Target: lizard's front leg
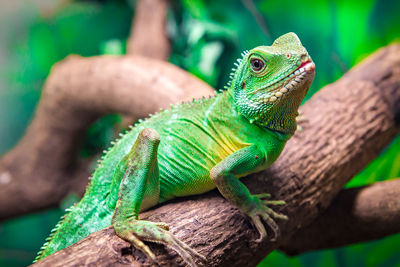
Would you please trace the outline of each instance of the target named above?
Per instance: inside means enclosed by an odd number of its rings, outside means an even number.
[[[159,176],[157,158],[157,152],[159,141],[159,135],[155,130],[149,129],[144,129],[139,135],[129,154],[124,157],[118,165],[114,174],[110,197],[107,203],[111,206],[115,205],[115,210],[112,219],[112,224],[118,236],[130,242],[144,252],[156,263],[155,256],[143,241],[148,241],[163,244],[170,247],[174,250],[191,266],[196,266],[193,257],[198,257],[204,260],[204,257],[184,243],[168,232],[168,226],[164,223],[158,223],[147,221],[139,220],[138,216],[141,205],[145,203],[147,207],[151,207],[157,203],[160,189],[159,184]],[[113,199],[113,192],[116,192],[116,188],[119,188],[116,203]]]
[[[214,167],[209,174],[211,178],[220,192],[226,199],[237,207],[251,218],[261,237],[255,241],[260,242],[267,236],[267,232],[261,220],[262,219],[271,228],[274,233],[273,241],[279,236],[279,228],[273,218],[287,220],[286,216],[276,212],[267,206],[270,205],[279,205],[286,204],[282,201],[273,201],[263,200],[263,198],[267,198],[270,194],[252,195],[247,188],[235,175],[238,175],[251,172],[257,169],[265,160],[265,154],[255,145],[251,145],[251,146],[241,149],[228,156]]]

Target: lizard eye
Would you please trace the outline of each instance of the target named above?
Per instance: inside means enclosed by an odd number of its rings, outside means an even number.
[[[257,58],[254,58],[250,60],[251,68],[252,66],[253,71],[258,72],[262,69],[263,69],[264,65],[265,65],[263,61]]]

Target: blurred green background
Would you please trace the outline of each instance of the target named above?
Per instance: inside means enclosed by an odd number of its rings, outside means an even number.
[[[223,88],[233,63],[243,50],[262,44],[270,44],[273,39],[289,31],[296,32],[316,63],[317,74],[308,98],[323,86],[336,80],[346,71],[378,48],[400,39],[400,0],[330,1],[244,0],[240,1],[216,0],[182,0],[172,2],[168,15],[167,26],[172,45],[170,61],[189,71],[216,88]],[[124,54],[135,5],[135,1],[121,0],[86,1],[70,0],[22,0],[18,1],[0,0],[0,154],[4,153],[15,145],[22,135],[31,118],[41,92],[41,88],[53,64],[72,53],[87,56],[106,54]],[[400,266],[400,234],[377,241],[354,245],[338,249],[313,252],[290,258],[279,252],[274,252],[261,262],[259,266]],[[31,263],[40,247],[66,207],[76,200],[77,196],[69,196],[57,208],[0,223],[0,266],[23,266]],[[349,187],[367,184],[400,176],[400,137],[397,137],[385,151],[349,183]],[[121,121],[118,115],[111,115],[97,122],[88,132],[88,140],[82,150],[82,155],[91,155],[103,149],[113,138],[113,126]]]

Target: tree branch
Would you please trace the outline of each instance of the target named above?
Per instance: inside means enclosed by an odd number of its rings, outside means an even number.
[[[253,266],[279,245],[287,243],[291,236],[299,229],[308,224],[321,214],[343,187],[347,181],[379,154],[380,150],[386,146],[399,131],[400,114],[400,44],[394,44],[380,50],[349,72],[338,81],[324,88],[310,99],[301,109],[308,121],[302,124],[303,131],[297,133],[288,143],[280,158],[267,170],[261,173],[251,175],[243,179],[253,193],[273,192],[274,198],[286,200],[287,205],[283,210],[290,218],[288,222],[279,222],[282,233],[281,239],[274,243],[267,241],[260,244],[253,242],[257,237],[256,232],[244,215],[222,198],[214,191],[203,195],[173,201],[142,214],[143,219],[167,222],[170,226],[173,234],[207,257],[209,266]],[[52,255],[35,265],[40,266],[49,266],[56,262],[67,262],[71,264],[85,264],[91,261],[78,255],[83,252],[102,256],[95,259],[97,265],[114,264],[118,262],[131,263],[140,263],[147,262],[146,258],[124,241],[115,238],[111,229],[106,229],[96,233],[65,249]],[[183,265],[177,254],[169,253],[162,247],[151,244],[151,248],[159,255],[158,260],[159,265]],[[99,238],[107,238],[111,237],[100,247],[94,243]],[[102,254],[96,254],[96,249],[101,249]]]
[[[131,33],[127,47],[127,53],[133,55],[138,55],[150,58],[153,58],[161,60],[168,60],[170,47],[165,25],[166,15],[168,7],[168,0],[138,0],[136,7],[135,14],[131,29]]]
[[[136,4],[135,15],[132,21],[131,31],[127,46],[127,55],[142,56],[151,59],[157,59],[166,62],[169,56],[170,46],[167,34],[166,25],[166,17],[168,6],[168,0],[138,0]],[[122,129],[132,125],[136,120],[130,116],[124,116],[121,125]],[[116,129],[118,133],[121,129]]]
[[[309,251],[337,247],[347,245],[354,243],[368,241],[380,238],[400,232],[400,179],[381,182],[368,186],[343,190],[324,213],[308,226],[303,228],[296,233],[282,245],[279,249],[289,255],[295,255]]]
[[[120,57],[112,56],[102,56],[87,58],[72,56],[54,66],[46,83],[34,118],[25,135],[16,147],[3,156],[0,160],[0,219],[4,219],[41,209],[57,204],[64,196],[70,192],[82,191],[87,183],[89,174],[86,162],[78,160],[77,151],[86,129],[93,121],[107,113],[120,113],[137,118],[144,117],[162,108],[168,108],[170,104],[182,101],[191,101],[193,97],[213,94],[213,89],[200,80],[171,64],[153,59],[150,69],[147,59],[138,57],[124,56]]]
[[[24,137],[14,149],[10,151],[0,159],[0,220],[23,214],[55,205],[70,192],[82,193],[87,183],[89,160],[83,161],[78,158],[77,152],[86,128],[96,119],[107,113],[124,113],[123,125],[129,125],[139,118],[155,112],[162,108],[168,108],[170,104],[214,94],[213,88],[173,65],[157,61],[168,59],[169,43],[166,32],[165,19],[168,6],[168,0],[138,0],[130,38],[128,44],[128,56],[119,57],[103,56],[88,58],[72,56],[55,65],[47,81],[33,121]],[[139,56],[152,57],[151,63],[146,59]]]

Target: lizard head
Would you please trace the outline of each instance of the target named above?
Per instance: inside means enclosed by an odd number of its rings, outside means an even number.
[[[232,78],[231,85],[228,91],[233,96],[236,107],[239,113],[248,119],[251,123],[255,123],[271,129],[286,133],[293,133],[296,128],[296,124],[295,117],[298,115],[297,110],[313,81],[315,66],[306,50],[295,33],[288,33],[275,40],[271,46],[260,46],[243,53],[243,58],[238,60],[239,62],[238,67]]]

